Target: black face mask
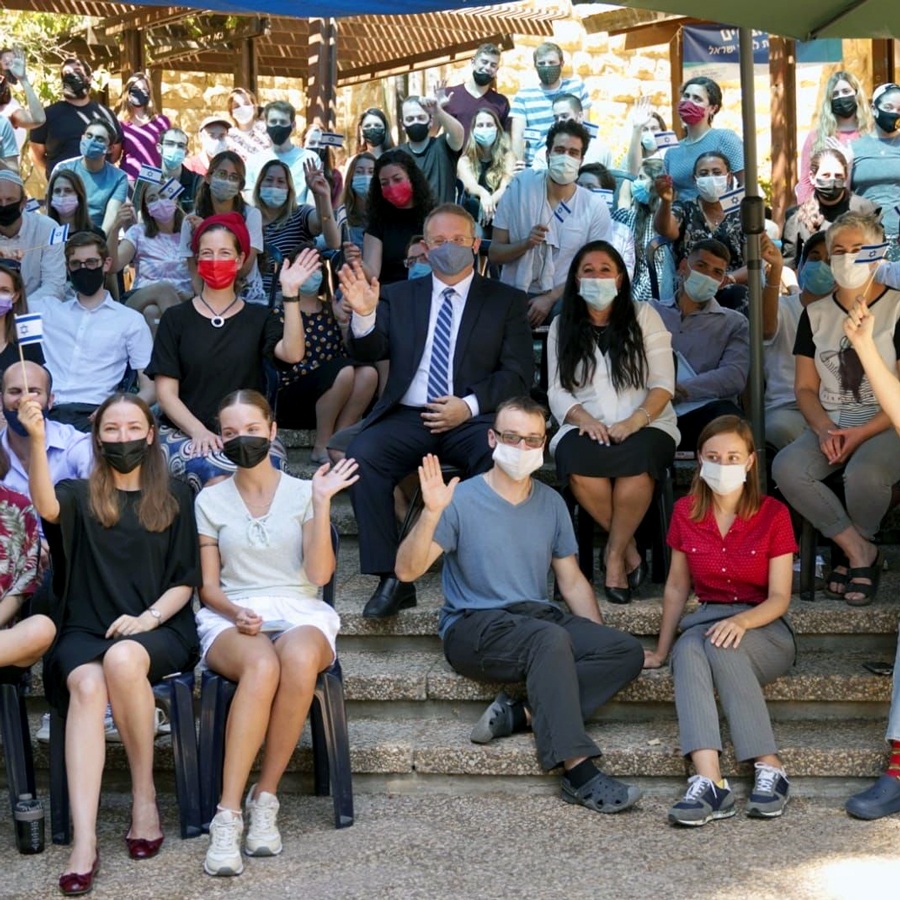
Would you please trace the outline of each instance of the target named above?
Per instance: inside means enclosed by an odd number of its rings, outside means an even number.
[[[362,129],[362,135],[366,143],[374,147],[380,146],[384,143],[386,132],[385,128],[381,126],[370,126]]]
[[[129,92],[129,105],[136,107],[146,107],[150,100],[150,98],[148,94],[136,88],[132,88]]]
[[[428,137],[429,131],[429,125],[424,123],[416,123],[408,126],[404,126],[404,129],[410,142],[417,143],[424,141]]]
[[[67,73],[62,76],[63,92],[77,98],[85,96],[87,92],[87,83],[80,75],[73,73]]]
[[[843,183],[839,185],[833,183],[825,187],[816,185],[814,189],[815,194],[820,198],[826,201],[833,201],[837,200],[844,194],[845,190]]]
[[[536,68],[539,80],[546,86],[556,83],[560,77],[562,69],[562,65],[538,65]]]
[[[135,440],[120,442],[100,441],[101,454],[108,464],[119,473],[128,474],[143,463],[149,449],[149,445],[144,437]]]
[[[897,125],[900,120],[900,113],[892,112],[880,109],[875,109],[875,120],[879,128],[886,133],[891,134],[897,129]]]
[[[20,202],[15,202],[0,206],[0,227],[8,227],[14,225],[20,218],[22,214],[22,210]]]
[[[82,268],[76,271],[69,271],[69,279],[75,289],[78,293],[87,297],[92,296],[100,290],[104,283],[105,277],[105,273],[102,266],[95,269]]]
[[[491,73],[485,72],[474,71],[472,77],[477,86],[483,87],[489,85],[494,80],[494,76]]]
[[[223,442],[223,453],[232,463],[240,468],[253,468],[268,457],[271,442],[268,438],[242,435]]]
[[[858,106],[858,102],[854,96],[844,96],[831,100],[831,107],[832,113],[839,118],[850,118],[857,112]]]
[[[269,137],[272,142],[273,146],[280,146],[288,140],[291,132],[291,125],[267,125],[266,130]]]

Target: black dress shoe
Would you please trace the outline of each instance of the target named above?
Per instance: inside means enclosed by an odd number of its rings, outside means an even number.
[[[649,569],[646,561],[643,557],[640,563],[632,571],[627,573],[628,586],[633,590],[637,590],[640,586],[647,578],[649,574]]]
[[[606,598],[609,602],[622,605],[630,603],[632,599],[632,591],[630,587],[618,587],[605,585],[604,590]]]
[[[411,583],[403,583],[393,576],[383,576],[377,588],[365,606],[363,612],[363,617],[370,618],[382,618],[396,615],[400,610],[415,607],[417,603],[415,584]]]

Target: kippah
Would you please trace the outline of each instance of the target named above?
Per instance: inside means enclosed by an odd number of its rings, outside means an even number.
[[[9,181],[19,186],[24,188],[24,184],[18,173],[11,170],[0,165],[0,181]]]

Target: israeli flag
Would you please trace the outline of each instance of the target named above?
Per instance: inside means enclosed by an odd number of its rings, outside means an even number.
[[[38,199],[34,198],[29,198],[24,208],[24,212],[39,212],[41,207],[41,203]]]
[[[318,146],[323,147],[331,146],[332,147],[342,147],[344,143],[344,136],[340,134],[328,132],[322,132],[319,139]]]
[[[739,212],[741,204],[745,196],[745,189],[741,186],[720,196],[719,201],[726,215]]]
[[[884,258],[889,243],[885,242],[880,244],[863,246],[856,255],[855,263],[860,264],[868,264],[880,261]]]
[[[175,199],[184,191],[184,187],[176,178],[171,178],[160,187],[159,196],[165,199]]]
[[[561,223],[572,213],[572,208],[567,205],[564,201],[560,201],[559,205],[556,208],[553,213],[555,218]]]
[[[64,243],[67,241],[69,234],[69,227],[68,223],[52,229],[48,241],[49,246],[53,246]]]
[[[42,314],[38,313],[30,313],[32,314],[19,315],[15,316],[15,322],[17,335],[17,339],[20,345],[25,345],[35,343],[41,343],[43,338],[42,318]]]
[[[582,122],[583,125],[588,132],[591,138],[592,139],[596,138],[599,132],[599,126],[596,124],[584,121],[586,122]]]
[[[657,149],[664,149],[677,146],[679,142],[676,133],[673,131],[663,131],[655,133],[655,137]]]
[[[533,143],[538,143],[543,140],[544,134],[540,129],[532,128],[527,128],[523,130],[523,138],[526,142]]]
[[[612,210],[614,203],[614,191],[609,189],[599,188],[591,188],[591,192],[600,195],[608,207]]]
[[[144,181],[153,184],[160,184],[163,180],[163,174],[162,169],[151,165],[141,164],[140,171],[136,181]]]

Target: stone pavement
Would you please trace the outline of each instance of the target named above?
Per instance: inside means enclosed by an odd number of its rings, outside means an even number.
[[[847,817],[837,799],[794,800],[781,820],[750,820],[741,815],[697,829],[675,829],[664,821],[670,799],[653,794],[630,812],[608,817],[567,805],[543,792],[528,796],[356,795],[357,824],[340,832],[331,828],[331,800],[284,792],[280,820],[286,848],[278,859],[247,860],[242,877],[216,880],[201,872],[207,838],[183,841],[177,837],[177,814],[173,796],[161,795],[161,808],[168,835],[159,858],[141,863],[128,860],[122,839],[128,812],[128,794],[104,792],[100,817],[101,872],[91,897],[164,900],[203,898],[388,898],[596,898],[672,900],[854,900],[900,897],[900,816],[866,824]],[[0,859],[4,860],[0,897],[25,900],[58,896],[55,883],[67,860],[67,848],[50,846],[41,856],[25,857],[16,853],[8,819],[0,831]]]

